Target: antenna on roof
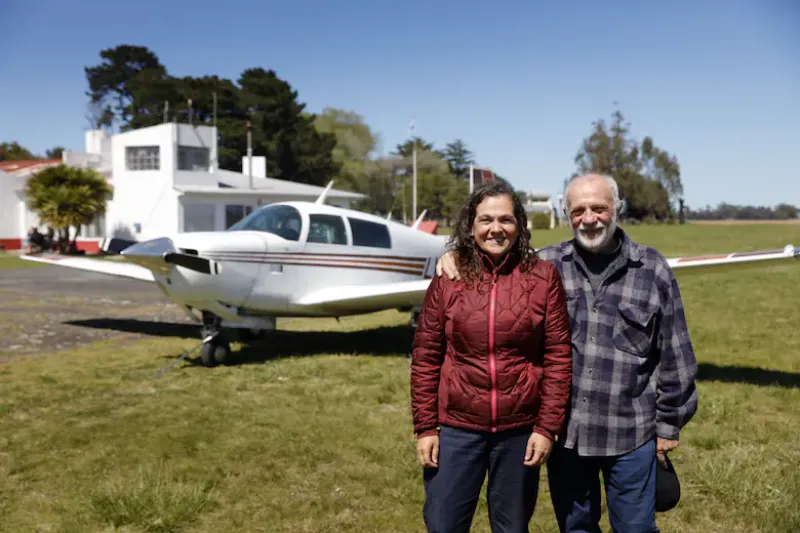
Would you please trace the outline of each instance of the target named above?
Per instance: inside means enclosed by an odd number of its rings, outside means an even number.
[[[423,220],[427,212],[427,210],[423,210],[419,217],[415,221],[412,226],[412,229],[418,229],[418,228],[420,224]]]
[[[331,180],[320,195],[315,202],[315,204],[324,204],[325,199],[335,180]]]

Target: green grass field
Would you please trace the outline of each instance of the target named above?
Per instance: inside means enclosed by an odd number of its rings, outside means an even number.
[[[4,252],[0,251],[0,271],[7,269],[30,268],[35,268],[45,266],[40,263],[36,263],[24,260],[20,258],[18,253],[10,252]]]
[[[43,358],[17,359],[0,370],[0,532],[35,532],[416,532],[423,531],[421,473],[416,463],[408,400],[407,315],[389,311],[358,318],[280,321],[275,341],[246,348],[235,365],[210,369],[182,363],[153,382],[150,378],[195,340],[156,338],[129,344],[111,341]],[[682,479],[683,499],[677,508],[658,517],[661,530],[672,533],[779,533],[800,531],[800,308],[796,294],[800,283],[800,262],[765,269],[679,277],[700,369],[700,408],[672,457]],[[788,243],[800,245],[800,228],[791,225],[689,226],[630,228],[631,237],[660,249],[668,256],[784,247]],[[539,503],[530,529],[536,532],[556,532],[544,474]],[[567,236],[566,231],[537,231],[532,238],[537,248]],[[484,499],[478,508],[473,531],[488,532]]]

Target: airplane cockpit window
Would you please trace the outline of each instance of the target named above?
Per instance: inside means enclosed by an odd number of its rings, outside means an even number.
[[[261,231],[277,235],[287,240],[295,241],[299,240],[302,227],[302,219],[298,210],[292,206],[284,205],[271,205],[255,211],[232,226],[227,231]]]
[[[347,238],[344,222],[341,217],[333,215],[315,214],[309,216],[310,221],[309,232],[307,240],[308,243],[315,243],[347,245]]]

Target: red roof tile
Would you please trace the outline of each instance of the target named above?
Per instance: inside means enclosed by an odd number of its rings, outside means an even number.
[[[0,171],[11,173],[37,166],[42,166],[46,167],[53,166],[63,163],[61,159],[51,159],[47,160],[30,160],[8,161],[0,161]]]

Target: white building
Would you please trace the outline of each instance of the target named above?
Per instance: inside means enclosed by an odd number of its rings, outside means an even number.
[[[543,192],[531,192],[527,194],[527,201],[524,207],[528,218],[528,226],[530,230],[532,225],[531,218],[531,214],[536,213],[544,213],[548,215],[550,219],[549,224],[549,229],[554,229],[557,221],[557,209],[553,202],[552,197],[549,193]]]
[[[62,160],[39,160],[35,161],[0,161],[0,250],[16,250],[20,248],[29,229],[34,226],[39,226],[38,216],[26,207],[24,190],[27,178],[34,173],[47,167],[60,164]]]
[[[158,125],[109,136],[103,130],[86,131],[86,152],[64,152],[63,162],[72,166],[91,167],[108,177],[114,192],[105,214],[89,228],[81,228],[82,249],[94,251],[104,236],[141,241],[180,232],[203,231],[222,231],[259,206],[279,201],[298,200],[314,201],[324,188],[266,177],[264,157],[252,157],[252,180],[249,175],[217,168],[216,131],[214,127],[172,123]],[[24,204],[24,180],[34,172],[18,169],[11,171],[11,180],[0,177],[0,213],[16,212],[17,224],[0,215],[0,239],[23,239],[29,228],[39,222]],[[365,195],[334,189],[327,194],[327,203],[347,207]],[[11,182],[10,187],[14,194],[6,194],[5,182]],[[243,169],[247,172],[249,167],[247,158],[243,158]],[[61,163],[49,160],[48,165]]]

